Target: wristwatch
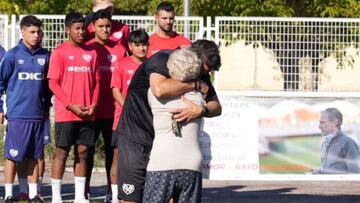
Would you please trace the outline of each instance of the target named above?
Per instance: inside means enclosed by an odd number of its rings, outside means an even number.
[[[205,106],[203,106],[202,116],[201,114],[202,117],[207,117],[209,112],[208,108]]]

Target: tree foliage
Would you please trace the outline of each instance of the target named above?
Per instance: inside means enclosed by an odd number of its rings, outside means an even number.
[[[283,16],[306,17],[360,17],[360,5],[359,0],[272,0],[190,0],[191,12],[191,16]],[[70,1],[66,0],[0,0],[0,13],[7,14],[64,14],[72,11],[76,11],[85,14],[91,10],[91,6],[92,0],[74,0]],[[115,15],[154,15],[157,5],[162,0],[115,0]],[[183,15],[183,0],[169,0],[175,7],[177,15]]]

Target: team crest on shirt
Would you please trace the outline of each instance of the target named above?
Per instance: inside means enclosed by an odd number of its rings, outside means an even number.
[[[10,149],[9,152],[12,157],[16,157],[18,154],[18,150],[12,149]]]
[[[120,39],[122,39],[120,38],[124,35],[123,34],[120,30],[119,32],[115,32],[114,35],[115,38]]]
[[[108,54],[107,57],[108,61],[112,63],[116,62],[117,58],[117,56],[112,54]]]
[[[135,188],[135,186],[131,184],[127,184],[125,182],[122,186],[122,191],[123,189],[124,193],[128,195],[134,192]]]
[[[39,65],[44,66],[46,61],[45,62],[45,58],[38,58],[37,61]]]
[[[23,59],[19,59],[18,62],[18,64],[22,65],[23,63],[24,65],[24,60]]]
[[[90,62],[92,58],[93,57],[89,54],[85,54],[82,56],[83,58],[86,62]]]

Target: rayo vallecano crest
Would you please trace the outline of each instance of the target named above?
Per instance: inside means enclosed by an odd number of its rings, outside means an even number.
[[[119,32],[115,32],[114,35],[115,38],[120,39],[122,36],[123,34],[120,30]]]
[[[82,56],[83,58],[86,62],[90,62],[92,58],[93,57],[89,54],[85,54]]]
[[[127,184],[125,182],[122,186],[122,191],[123,189],[124,193],[128,195],[134,192],[135,188],[135,186],[131,184]]]
[[[41,64],[39,65],[44,66],[46,61],[45,62],[45,58],[38,58],[37,60],[38,64]]]
[[[108,54],[107,57],[108,61],[110,61],[112,63],[116,62],[117,58],[117,56],[112,54]]]

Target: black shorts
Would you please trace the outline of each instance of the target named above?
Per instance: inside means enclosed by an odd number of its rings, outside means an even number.
[[[112,129],[113,119],[98,119],[96,120],[95,121],[95,134],[94,138],[95,138],[94,142],[96,143],[96,142],[99,137],[100,133],[101,133],[103,138],[105,147],[111,147],[112,139]]]
[[[182,169],[176,170],[152,171],[146,172],[146,180],[144,190],[143,198],[142,203],[158,203],[169,202],[170,199],[173,198],[174,202],[183,203],[201,203],[202,180],[202,176],[201,172],[196,171],[192,170]]]
[[[114,149],[117,148],[118,136],[120,135],[115,131],[117,130],[113,131],[112,136],[111,145]]]
[[[123,136],[119,136],[118,139],[118,184],[119,198],[126,201],[142,202],[143,190],[145,182],[146,169],[148,164],[151,147],[142,144],[136,143],[130,140]]]
[[[86,146],[91,147],[95,145],[94,138],[95,135],[94,130],[94,122],[92,121],[71,121],[67,122],[56,122],[55,125],[55,146],[58,147],[70,147],[75,144],[85,145]]]

